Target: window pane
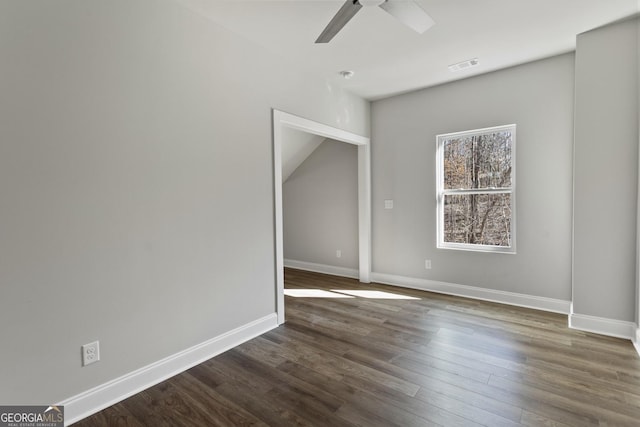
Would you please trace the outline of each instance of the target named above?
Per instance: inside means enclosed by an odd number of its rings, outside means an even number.
[[[444,242],[500,246],[511,246],[511,194],[475,194],[471,195],[444,195]]]
[[[454,137],[443,142],[444,189],[450,189],[507,188],[511,187],[511,157],[512,135],[510,131],[495,132],[459,137]]]

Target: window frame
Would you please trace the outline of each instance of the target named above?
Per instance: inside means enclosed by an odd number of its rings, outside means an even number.
[[[481,252],[495,253],[516,254],[516,128],[516,124],[504,125],[436,135],[437,150],[436,155],[436,178],[437,186],[436,190],[437,200],[437,248]],[[465,189],[444,189],[444,149],[445,141],[455,138],[469,137],[504,131],[511,131],[511,184],[510,189],[501,188]],[[486,245],[467,243],[444,242],[444,200],[446,195],[470,195],[472,194],[510,194],[510,203],[511,213],[510,230],[511,246]]]

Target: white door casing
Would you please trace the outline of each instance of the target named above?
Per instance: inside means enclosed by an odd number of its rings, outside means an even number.
[[[282,147],[283,129],[289,128],[351,144],[356,145],[358,150],[358,215],[359,229],[358,233],[359,245],[359,281],[365,283],[370,283],[371,265],[371,185],[370,162],[370,139],[350,132],[277,110],[273,110],[274,184],[275,249],[276,273],[276,307],[278,324],[284,323],[284,270],[282,184]]]

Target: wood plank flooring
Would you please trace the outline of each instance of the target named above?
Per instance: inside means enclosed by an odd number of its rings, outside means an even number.
[[[379,285],[363,285],[354,280],[288,269],[285,276],[285,286],[290,293],[326,293],[319,297],[286,297],[286,324],[75,424],[79,427],[94,426],[397,426],[640,426],[640,359],[630,342],[568,329],[566,316],[449,296]],[[395,296],[406,296],[414,299],[390,299]]]

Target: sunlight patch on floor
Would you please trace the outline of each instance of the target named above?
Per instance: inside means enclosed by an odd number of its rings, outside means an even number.
[[[409,300],[419,300],[420,298],[399,294],[381,291],[369,290],[349,290],[335,289],[330,291],[318,289],[285,289],[283,293],[287,296],[299,298],[354,298],[356,297],[370,299],[386,299]]]
[[[363,298],[372,299],[389,299],[412,300],[419,300],[420,298],[399,294],[392,293],[388,292],[371,290],[332,290],[332,291]]]
[[[284,289],[284,295],[299,298],[354,298],[354,296],[347,295],[333,292],[317,289]]]

